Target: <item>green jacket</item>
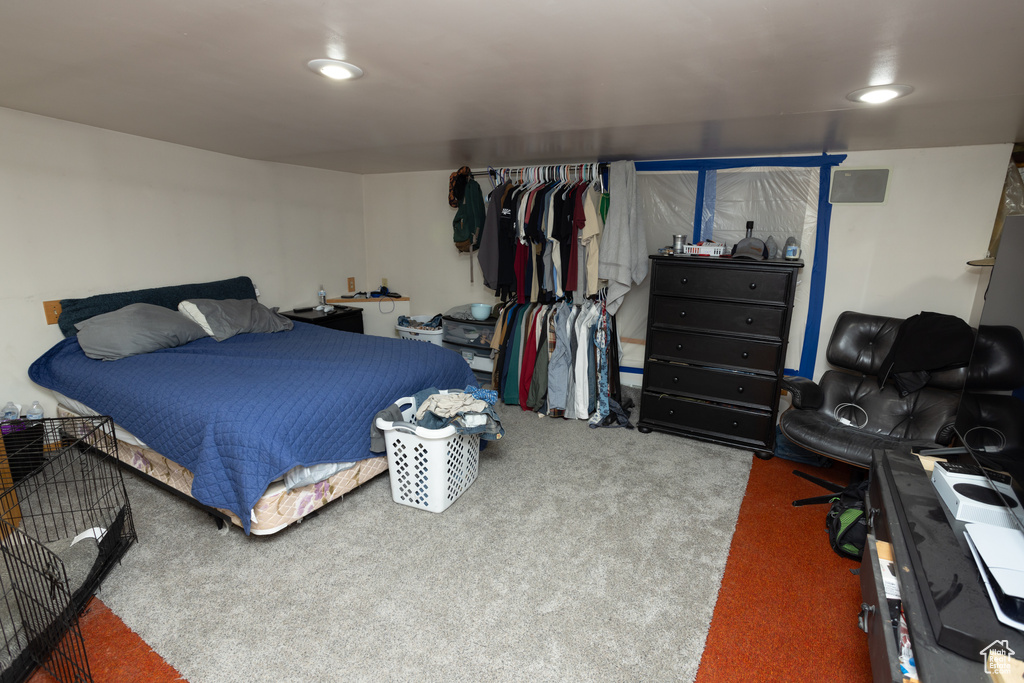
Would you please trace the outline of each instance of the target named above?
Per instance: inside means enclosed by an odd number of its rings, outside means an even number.
[[[480,185],[470,177],[467,182],[453,222],[453,239],[460,252],[467,252],[471,250],[478,250],[486,212]]]

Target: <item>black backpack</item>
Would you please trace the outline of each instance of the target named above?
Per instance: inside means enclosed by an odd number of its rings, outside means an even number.
[[[866,515],[866,493],[870,482],[866,480],[849,486],[832,498],[826,522],[826,528],[832,549],[842,557],[860,560],[863,554],[868,531]]]

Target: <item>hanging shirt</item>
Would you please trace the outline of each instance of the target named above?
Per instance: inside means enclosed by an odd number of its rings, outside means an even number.
[[[575,184],[566,188],[564,192],[560,193],[561,201],[558,212],[553,221],[552,236],[557,243],[558,260],[559,284],[562,294],[567,290],[569,271],[569,261],[572,254],[572,248],[571,241],[574,237],[573,218]]]
[[[523,411],[530,409],[527,401],[536,363],[538,348],[537,325],[538,319],[543,318],[544,306],[538,306],[535,310],[532,318],[525,323],[525,341],[522,351],[522,360],[519,381],[519,389],[520,405]]]
[[[548,402],[549,414],[555,411],[561,412],[565,410],[569,368],[571,360],[570,340],[567,325],[572,313],[573,306],[563,302],[556,309],[553,326],[555,339],[548,366]]]
[[[520,334],[522,323],[528,310],[528,306],[523,306],[516,314],[515,323],[510,332],[510,341],[507,353],[507,371],[503,389],[502,400],[508,405],[518,405],[519,401],[518,394],[518,381],[521,355],[522,338]]]
[[[527,405],[534,411],[544,412],[544,409],[548,383],[548,369],[550,354],[550,321],[555,315],[556,306],[548,306],[545,310],[538,327],[539,344],[536,364],[528,394]]]
[[[508,372],[510,365],[512,337],[512,332],[514,328],[516,318],[520,308],[519,304],[512,304],[509,309],[506,318],[503,335],[503,339],[499,349],[498,356],[496,360],[496,372],[498,376],[498,381],[494,384],[500,396],[504,397],[504,390],[506,385]]]
[[[570,200],[570,208],[568,212],[570,223],[568,227],[569,233],[568,239],[569,243],[569,250],[566,267],[567,273],[565,289],[570,292],[579,290],[578,282],[579,240],[579,234],[585,223],[585,217],[582,204],[582,197],[586,187],[584,183],[574,187]]]
[[[585,264],[585,295],[589,297],[597,294],[601,288],[598,275],[601,235],[603,224],[599,208],[601,193],[596,184],[592,184],[585,191],[583,202],[585,221],[584,228],[580,235],[580,248],[586,252],[583,260]]]
[[[576,334],[578,341],[578,349],[575,360],[575,390],[574,395],[575,399],[574,416],[580,419],[587,419],[590,414],[590,397],[591,393],[590,372],[593,355],[591,339],[591,333],[599,308],[588,303],[588,306],[576,321]]]
[[[499,246],[500,242],[499,233],[499,221],[502,211],[502,200],[511,183],[506,182],[497,186],[489,195],[484,223],[480,236],[480,247],[477,253],[477,257],[484,283],[489,289],[498,290],[500,286],[499,279]]]
[[[610,202],[602,240],[599,269],[599,277],[608,280],[607,305],[609,313],[614,315],[632,283],[640,283],[646,277],[649,265],[646,236],[640,222],[636,199],[636,174],[634,162],[620,161],[611,163],[609,174]]]
[[[503,297],[514,291],[516,282],[514,269],[516,249],[518,243],[515,216],[516,206],[514,192],[515,186],[509,182],[501,199],[500,212],[498,218],[498,266],[496,295]]]
[[[566,401],[564,417],[568,419],[575,419],[575,366],[578,343],[576,332],[576,321],[582,313],[582,307],[574,304],[571,308],[571,314],[566,324],[567,340],[567,349],[569,358],[567,370],[566,393]]]

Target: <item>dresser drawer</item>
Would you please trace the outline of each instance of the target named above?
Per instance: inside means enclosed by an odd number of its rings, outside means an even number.
[[[739,369],[776,373],[782,348],[781,342],[772,342],[726,337],[720,337],[697,333],[662,330],[651,330],[647,343],[648,355],[652,358],[667,360],[676,360]]]
[[[740,444],[772,449],[774,436],[774,424],[771,413],[735,408],[647,392],[642,396],[641,415],[642,424],[669,430],[685,431],[694,434],[731,442],[736,445]]]
[[[773,307],[684,299],[686,298],[660,297],[654,298],[652,321],[654,325],[722,332],[782,340],[785,331],[786,309]]]
[[[771,410],[778,390],[776,378],[677,364],[651,362],[648,367],[647,390],[652,392],[681,394],[695,398],[733,404],[766,410]]]
[[[764,271],[741,269],[734,270],[683,263],[665,263],[659,264],[652,288],[652,294],[659,295],[688,296],[700,298],[742,300],[767,303],[785,304],[788,298],[791,271]]]
[[[862,602],[858,625],[867,635],[872,672],[874,681],[902,681],[899,663],[899,648],[892,618],[898,623],[898,607],[893,615],[886,594],[880,572],[876,538],[870,533],[866,540],[860,572],[860,579]]]
[[[493,323],[489,324],[471,321],[443,318],[442,324],[443,328],[442,337],[443,341],[490,350],[495,328]]]

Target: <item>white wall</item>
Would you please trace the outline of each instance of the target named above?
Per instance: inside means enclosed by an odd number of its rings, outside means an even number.
[[[450,170],[363,176],[251,161],[0,109],[0,229],[6,237],[0,274],[0,314],[4,322],[0,343],[0,404],[12,399],[24,403],[44,394],[25,376],[28,364],[61,338],[57,327],[45,325],[41,301],[250,274],[268,306],[310,305],[321,281],[331,296],[345,292],[346,277],[355,277],[358,289],[375,289],[386,276],[390,288],[410,297],[413,314],[440,313],[457,304],[495,301],[477,273],[471,286],[468,255],[458,254],[451,239],[454,210],[446,204]],[[1011,145],[851,153],[843,167],[888,167],[893,170],[886,204],[833,208],[829,268],[815,376],[824,371],[824,345],[840,311],[857,310],[904,317],[927,309],[970,318],[982,272],[965,261],[985,255]]]
[[[967,265],[966,261],[986,256],[1012,145],[1000,145],[849,153],[841,168],[891,168],[886,203],[871,205],[835,205],[832,212],[828,269],[815,374],[816,379],[826,369],[825,348],[835,320],[842,311],[852,310],[904,318],[923,311],[952,314],[975,323],[973,307],[984,269]]]
[[[470,256],[459,253],[454,245],[452,221],[456,212],[448,203],[449,171],[365,175],[363,201],[366,230],[366,260],[367,284],[357,283],[357,289],[375,289],[381,285],[381,278],[387,278],[389,289],[410,297],[411,313],[418,315],[441,313],[456,305],[475,302],[492,303],[496,301],[492,291],[484,287],[475,254],[473,258],[474,284],[470,284]],[[486,178],[479,178],[485,196],[493,189]]]
[[[347,276],[365,279],[361,176],[246,160],[60,121],[0,108],[0,234],[5,236],[0,269],[0,361],[0,402],[28,403],[41,397],[50,416],[55,407],[46,393],[26,378],[29,364],[62,337],[56,325],[45,325],[42,301],[124,290],[250,275],[261,292],[260,300],[268,306],[314,305],[317,288],[322,282],[331,293],[341,293]]]
[[[982,146],[850,153],[841,168],[891,168],[887,202],[877,205],[838,205],[833,207],[828,270],[815,376],[826,370],[825,348],[835,320],[844,309],[904,317],[926,310],[947,313],[970,319],[982,269],[965,265],[967,260],[985,256],[1012,145]],[[411,296],[413,313],[439,313],[451,306],[472,301],[493,301],[492,293],[479,282],[470,286],[467,257],[457,254],[451,240],[453,210],[447,205],[448,171],[365,176],[364,183],[369,288],[378,287],[380,276],[388,277],[391,288]],[[485,195],[491,186],[482,178]],[[802,277],[811,277],[808,267]]]

